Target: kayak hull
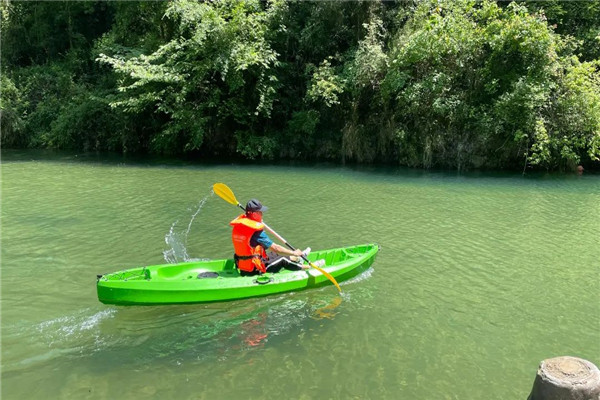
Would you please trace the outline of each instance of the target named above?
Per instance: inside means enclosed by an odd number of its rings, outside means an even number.
[[[200,303],[227,301],[263,296],[323,286],[333,284],[322,273],[315,269],[296,271],[283,270],[274,274],[269,273],[259,276],[241,277],[232,259],[224,260],[198,261],[133,268],[119,272],[98,276],[97,285],[98,300],[106,304],[129,305],[142,305]],[[309,255],[309,261],[325,260],[325,265],[321,267],[330,274],[339,282],[347,280],[359,274],[369,268],[374,260],[379,248],[375,243],[314,252]]]

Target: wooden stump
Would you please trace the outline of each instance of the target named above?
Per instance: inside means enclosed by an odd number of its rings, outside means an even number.
[[[600,371],[595,365],[586,360],[579,358],[567,356],[562,356],[545,360],[541,362],[534,382],[533,388],[528,400],[600,400]]]

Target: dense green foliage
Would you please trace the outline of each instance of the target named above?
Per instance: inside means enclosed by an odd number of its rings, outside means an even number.
[[[479,168],[524,168],[569,169],[579,164],[598,169],[600,154],[600,8],[596,2],[504,2],[459,0],[399,2],[297,2],[246,0],[193,1],[179,0],[168,2],[23,2],[2,4],[2,147],[40,147],[188,155],[193,157],[236,156],[251,159],[314,159],[360,162],[383,162],[422,167]]]

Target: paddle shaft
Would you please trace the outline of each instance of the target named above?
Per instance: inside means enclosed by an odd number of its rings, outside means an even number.
[[[297,250],[296,249],[295,247],[290,244],[280,235],[270,227],[269,227],[264,221],[262,222],[265,228],[277,238],[280,242],[284,243],[287,247],[293,251]],[[246,210],[242,205],[238,203],[238,205],[242,210],[246,211]],[[305,261],[309,262],[303,254],[302,257]]]

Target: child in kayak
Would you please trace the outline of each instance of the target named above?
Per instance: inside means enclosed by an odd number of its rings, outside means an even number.
[[[298,249],[291,250],[273,242],[264,231],[264,225],[262,221],[263,214],[268,208],[256,199],[251,199],[246,206],[246,212],[229,223],[233,226],[232,235],[232,240],[235,252],[234,257],[236,265],[242,276],[249,276],[261,274],[267,272],[278,272],[283,268],[293,270],[308,269],[309,265],[303,265],[301,256],[305,256],[311,251],[308,247],[304,252]]]

